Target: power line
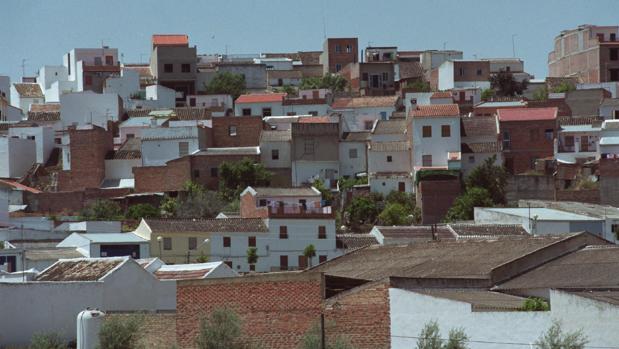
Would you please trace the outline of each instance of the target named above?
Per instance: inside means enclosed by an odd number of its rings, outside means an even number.
[[[493,341],[473,340],[469,339],[464,342],[467,343],[492,344],[509,345],[520,346],[537,347],[541,347],[541,345],[533,343],[515,342],[501,342]],[[430,339],[434,337],[431,337],[407,336],[399,335],[390,335],[395,338],[416,339]],[[619,349],[619,347],[599,346],[585,346],[582,348],[589,349]],[[437,339],[442,342],[447,342],[449,339],[442,338]]]

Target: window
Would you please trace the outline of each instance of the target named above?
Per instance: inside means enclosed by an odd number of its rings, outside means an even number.
[[[481,76],[482,74],[482,69],[477,69],[476,73],[477,73],[478,76]]]
[[[462,76],[464,75],[464,68],[459,68],[459,75]]]
[[[256,238],[255,236],[251,236],[249,237],[248,238],[248,246],[251,247],[256,247]]]
[[[300,198],[299,203],[304,211],[305,210],[307,209],[307,201],[305,199],[301,199]]]
[[[422,137],[424,138],[428,138],[432,137],[432,126],[423,126],[422,129]]]
[[[96,66],[100,66],[102,65],[102,61],[101,57],[95,57],[94,60],[94,65]]]
[[[619,119],[619,110],[614,110],[614,119]]]
[[[262,111],[262,116],[265,117],[271,116],[272,114],[271,108],[263,108]]]
[[[304,144],[304,154],[314,154],[314,143],[313,139],[305,139]]]
[[[272,160],[279,160],[279,150],[277,149],[272,149],[271,154]]]
[[[383,82],[384,82],[389,80],[389,74],[387,72],[383,72],[382,74],[382,78]]]
[[[197,238],[195,237],[189,237],[188,240],[188,249],[191,250],[196,250],[197,246]]]
[[[340,65],[339,63],[335,65],[335,68],[336,72],[342,71],[341,70],[342,68],[341,63]]]
[[[511,141],[510,134],[508,131],[504,131],[506,132],[503,132],[503,149],[507,150],[511,149]]]
[[[374,122],[372,121],[365,121],[364,124],[365,130],[371,130],[373,127]]]
[[[224,261],[224,264],[228,266],[230,268],[234,267],[233,266],[232,261]]]
[[[307,268],[307,262],[308,258],[306,256],[302,255],[298,256],[298,263],[299,269],[303,269]]]
[[[196,105],[196,99],[195,97],[191,97],[189,101],[189,105],[192,107],[195,107]]]
[[[511,71],[511,67],[510,66],[506,66],[506,70],[505,68],[506,72],[510,72]]]
[[[610,59],[611,61],[615,61],[619,59],[619,49],[617,48],[610,48],[609,52],[610,54]]]
[[[610,41],[616,41],[616,35],[615,33],[611,33],[610,36]]]
[[[536,165],[536,163],[537,159],[533,157],[532,157],[528,160],[530,160],[529,169],[535,169]]]
[[[475,163],[475,156],[472,155],[468,157],[468,162],[472,164]]]
[[[337,53],[341,53],[342,49],[341,51],[341,45],[337,44],[335,46],[335,52]]]
[[[352,46],[349,44],[347,44],[346,47],[346,52],[348,53],[352,53]]]
[[[387,112],[380,112],[381,118],[381,120],[388,120],[387,116]]]
[[[363,73],[362,76],[362,81],[367,81],[369,80],[368,73]]]
[[[113,65],[114,61],[113,63],[113,56],[109,55],[106,55],[105,58],[105,64],[108,65]]]
[[[574,136],[565,136],[564,141],[565,141],[565,145],[566,147],[570,147],[574,146],[575,143]]]
[[[223,247],[230,247],[231,245],[231,238],[229,237],[223,237]]]
[[[619,69],[610,69],[609,71],[610,77],[610,81],[619,81]]]
[[[318,239],[326,239],[326,227],[324,226],[319,226],[318,229]]]
[[[313,116],[318,116],[318,112],[316,111],[309,111],[308,115]]]
[[[529,131],[529,135],[530,141],[537,141],[538,139],[538,130],[536,129],[530,129]]]
[[[349,158],[352,159],[353,159],[358,157],[357,149],[355,148],[351,149],[349,149]]]
[[[87,86],[91,86],[93,83],[92,77],[91,75],[88,75],[84,76],[84,84]]]
[[[280,226],[279,231],[279,238],[282,239],[288,239],[287,226]]]
[[[167,73],[172,73],[173,71],[173,64],[164,64],[164,72]]]
[[[56,138],[54,139],[55,143],[56,144],[62,144],[62,139],[60,138]]]
[[[449,137],[451,136],[450,129],[450,125],[442,125],[441,128],[441,136],[444,137]]]
[[[228,130],[229,136],[237,136],[237,127],[233,125],[232,125],[228,127]]]
[[[422,166],[425,167],[432,167],[432,155],[422,155]]]
[[[199,170],[195,169],[193,172],[193,177],[195,178],[199,178],[199,174],[200,174]]]
[[[178,143],[178,147],[179,157],[180,157],[188,155],[188,149],[189,145],[188,142],[180,142]]]
[[[186,64],[186,63],[181,65],[181,72],[185,73],[189,73],[191,71],[190,64]]]
[[[392,157],[393,156],[389,155],[386,157],[386,161],[388,162],[392,162]]]
[[[218,177],[218,167],[212,167],[210,170],[211,177],[214,178]]]
[[[320,255],[319,258],[319,263],[323,263],[327,261],[327,256],[325,255]]]
[[[260,207],[264,207],[267,206],[267,200],[265,199],[260,199],[259,201],[259,205]]]
[[[295,116],[298,114],[295,112],[287,112],[287,116]]]
[[[552,129],[546,129],[544,132],[546,140],[552,141],[554,138],[554,130]]]
[[[280,270],[288,270],[288,256],[283,255],[281,256],[280,257]]]
[[[249,270],[251,271],[255,271],[255,264],[251,264],[250,266],[249,264]]]
[[[169,237],[164,237],[163,240],[163,249],[166,250],[171,250],[172,248],[172,239]]]
[[[134,138],[136,136],[133,134],[127,134],[126,137],[128,139]]]
[[[250,116],[252,115],[251,108],[243,108],[242,111],[242,115],[245,116]]]
[[[35,136],[29,135],[27,137],[28,140],[35,140]]]

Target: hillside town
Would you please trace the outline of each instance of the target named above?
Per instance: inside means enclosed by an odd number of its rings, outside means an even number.
[[[17,81],[0,75],[0,348],[313,348],[364,349],[387,348],[619,348],[619,57],[619,26],[580,25],[557,32],[553,42],[546,42],[548,77],[539,78],[529,73],[523,59],[516,57],[465,58],[463,50],[363,45],[357,37],[326,37],[324,42],[303,41],[309,51],[223,54],[195,46],[189,34],[151,33],[147,63],[126,62],[119,47],[63,48],[66,53]],[[560,346],[544,346],[553,339]]]

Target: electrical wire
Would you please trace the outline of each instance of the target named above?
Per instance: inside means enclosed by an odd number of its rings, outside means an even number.
[[[541,347],[541,345],[533,343],[515,342],[501,342],[493,341],[473,340],[469,339],[464,342],[467,343],[492,344],[508,345],[519,346],[526,346],[531,348],[534,347]],[[422,339],[431,339],[432,337],[407,336],[400,335],[391,335],[392,338],[417,339],[415,340]],[[619,349],[619,347],[615,346],[610,347],[608,346],[589,346],[586,345],[582,348],[589,349]],[[443,342],[447,342],[449,340],[444,338],[439,338],[439,341]]]

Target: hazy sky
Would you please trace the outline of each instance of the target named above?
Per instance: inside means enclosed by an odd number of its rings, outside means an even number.
[[[220,1],[160,0],[0,0],[0,74],[9,74],[14,82],[21,76],[22,59],[26,59],[26,75],[34,75],[40,66],[60,64],[62,55],[74,47],[100,47],[102,43],[119,49],[127,63],[147,61],[150,50],[150,38],[153,33],[189,33],[191,45],[197,45],[199,53],[225,53],[248,53],[317,50],[322,48],[325,27],[327,36],[336,37],[358,36],[361,49],[370,44],[377,46],[397,46],[403,50],[439,49],[445,48],[463,50],[466,58],[512,57],[512,34],[515,34],[516,55],[525,60],[525,69],[539,78],[545,77],[547,70],[546,61],[554,37],[562,30],[584,24],[619,25],[619,0],[400,0],[396,1],[380,0],[226,0]]]

